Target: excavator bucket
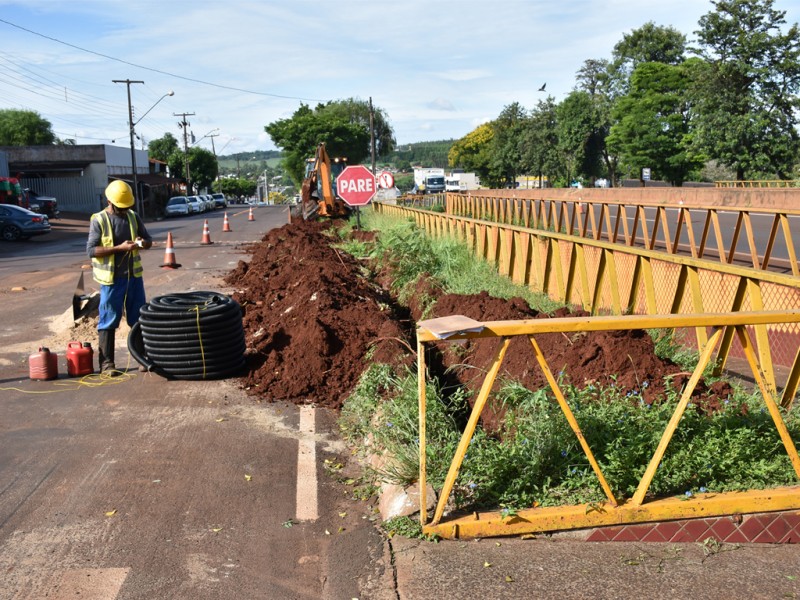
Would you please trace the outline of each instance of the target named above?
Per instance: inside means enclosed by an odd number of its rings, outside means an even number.
[[[98,309],[100,301],[100,297],[98,292],[94,292],[90,294],[86,294],[84,288],[84,274],[82,271],[77,286],[73,296],[72,306],[73,310],[73,320],[77,321],[83,317],[89,315]]]

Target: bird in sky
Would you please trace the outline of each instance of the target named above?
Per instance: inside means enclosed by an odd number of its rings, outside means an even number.
[[[546,83],[545,83],[537,90],[540,92],[544,92],[546,87]]]

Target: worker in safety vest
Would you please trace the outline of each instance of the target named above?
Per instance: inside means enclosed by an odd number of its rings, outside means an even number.
[[[119,374],[114,363],[115,331],[119,326],[124,308],[128,325],[132,326],[138,321],[140,309],[146,302],[139,251],[152,247],[152,239],[138,215],[133,211],[134,197],[130,186],[124,181],[114,180],[105,188],[105,196],[109,204],[105,209],[92,215],[87,243],[87,252],[92,262],[93,278],[100,286],[99,320],[97,325],[99,341],[98,355],[101,372],[114,377]]]

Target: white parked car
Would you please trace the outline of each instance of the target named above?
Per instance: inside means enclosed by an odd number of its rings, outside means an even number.
[[[205,205],[207,211],[211,211],[215,210],[216,206],[213,198],[210,194],[201,195],[201,199],[202,199]]]
[[[193,214],[197,213],[201,213],[205,212],[205,205],[199,196],[188,196],[187,199],[191,207]]]
[[[165,206],[165,216],[169,217],[174,216],[178,216],[191,214],[191,208],[187,197],[183,196],[177,196],[170,199]]]

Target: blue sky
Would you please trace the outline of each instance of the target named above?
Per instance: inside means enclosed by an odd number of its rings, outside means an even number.
[[[50,121],[59,138],[77,138],[79,144],[104,143],[128,144],[126,85],[111,83],[115,78],[145,81],[131,86],[134,122],[152,107],[135,128],[146,142],[171,131],[180,140],[177,113],[196,113],[187,117],[198,144],[211,150],[211,133],[218,154],[276,148],[263,129],[267,123],[290,116],[300,105],[353,97],[368,100],[385,111],[400,144],[462,137],[515,101],[529,109],[549,94],[559,101],[574,88],[575,74],[585,60],[607,58],[622,36],[650,21],[679,30],[692,39],[700,17],[714,8],[709,0],[565,0],[558,2],[539,0],[339,0],[331,3],[323,0],[127,0],[0,0],[0,107],[33,109]],[[795,0],[775,0],[774,8],[785,11],[788,24],[800,21],[800,4]],[[175,96],[158,100],[171,89]],[[546,94],[537,91],[546,82]]]

